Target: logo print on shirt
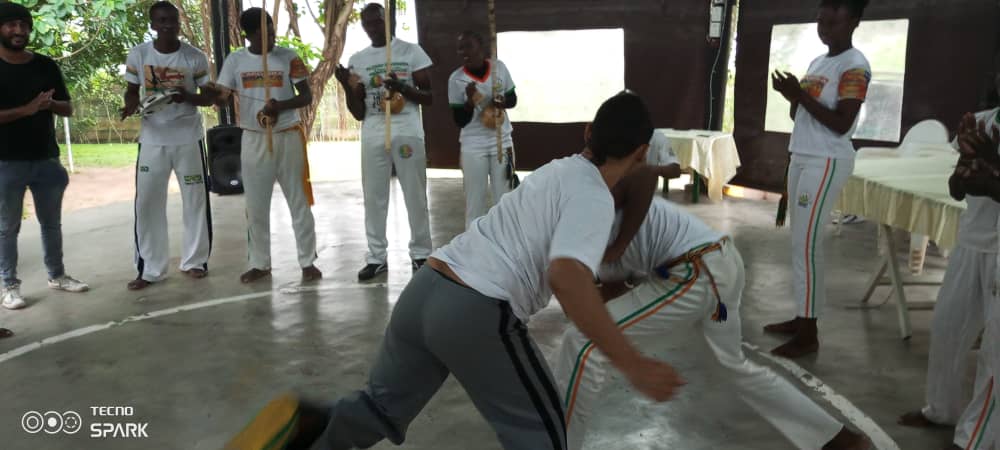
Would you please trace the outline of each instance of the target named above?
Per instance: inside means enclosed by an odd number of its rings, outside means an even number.
[[[820,76],[808,75],[800,81],[800,87],[809,95],[813,98],[818,99],[822,93],[824,88],[830,79]]]
[[[264,88],[265,86],[263,71],[254,71],[252,72],[244,72],[240,73],[243,89]],[[269,71],[268,84],[273,88],[281,88],[283,85],[284,75],[284,71]]]
[[[143,66],[144,76],[144,87],[148,90],[162,91],[167,89],[185,87],[185,76],[184,69],[147,65]]]

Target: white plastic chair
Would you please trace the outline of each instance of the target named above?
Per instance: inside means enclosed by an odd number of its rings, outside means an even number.
[[[905,136],[898,150],[902,158],[918,157],[922,154],[948,152],[954,151],[951,147],[941,144],[948,144],[948,131],[944,124],[936,120],[931,119],[922,121],[912,127]],[[929,237],[918,233],[911,233],[910,240],[910,248],[909,267],[912,274],[916,275],[922,273],[924,264]]]

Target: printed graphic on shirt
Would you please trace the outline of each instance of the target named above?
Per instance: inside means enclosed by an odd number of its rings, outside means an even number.
[[[863,68],[858,68],[846,71],[842,74],[839,86],[838,98],[842,100],[847,99],[865,100],[870,82],[872,77],[871,72]]]
[[[264,75],[262,71],[254,71],[252,72],[242,72],[240,73],[243,89],[265,88]],[[284,72],[282,71],[269,71],[268,84],[273,88],[279,88],[283,86]]]
[[[824,88],[829,81],[826,77],[814,75],[806,75],[800,82],[801,87],[810,97],[818,99],[822,93]]]
[[[384,102],[385,90],[379,88],[382,88],[386,77],[385,64],[370,66],[366,68],[369,84],[372,88],[369,93],[371,100],[371,105],[380,113],[384,112]],[[393,71],[399,80],[407,84],[410,79],[410,65],[406,62],[394,62],[392,65]]]
[[[185,76],[184,69],[148,65],[143,66],[144,75],[144,84],[147,91],[160,91],[172,88],[181,88],[185,86]]]

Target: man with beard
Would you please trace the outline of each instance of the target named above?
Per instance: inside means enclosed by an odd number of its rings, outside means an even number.
[[[48,273],[48,286],[53,289],[74,292],[85,292],[89,286],[65,274],[63,263],[61,221],[62,198],[69,181],[67,172],[59,162],[59,148],[56,141],[53,114],[68,117],[73,111],[69,95],[59,68],[52,59],[26,50],[34,21],[27,7],[12,3],[0,3],[0,276],[2,280],[2,306],[9,309],[19,309],[28,306],[20,292],[20,281],[17,277],[17,238],[19,234],[26,190],[31,189],[37,218],[40,223],[45,265]],[[0,337],[8,334],[0,331]]]

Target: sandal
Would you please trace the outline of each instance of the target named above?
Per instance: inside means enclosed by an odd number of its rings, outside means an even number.
[[[127,290],[135,291],[144,289],[155,283],[140,278],[138,278],[127,283]]]
[[[252,268],[240,276],[240,281],[244,284],[248,284],[259,280],[271,275],[271,270],[263,270],[255,268]]]
[[[192,269],[181,271],[186,275],[191,278],[195,279],[199,279],[203,278],[207,276],[207,271],[203,269],[199,268],[192,268]]]

